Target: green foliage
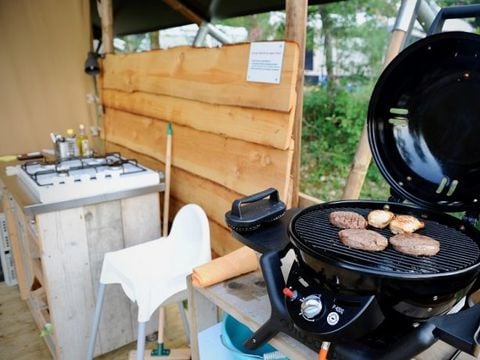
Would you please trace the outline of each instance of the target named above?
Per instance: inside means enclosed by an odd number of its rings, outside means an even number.
[[[394,17],[400,2],[396,0],[350,0],[344,2],[328,4],[309,8],[309,25],[321,20],[322,28],[315,37],[317,46],[321,44],[333,47],[336,55],[334,59],[334,72],[328,80],[327,87],[314,87],[306,89],[304,96],[304,109],[302,147],[301,190],[323,200],[340,200],[362,130],[367,118],[368,103],[374,83],[381,70],[389,38],[388,19]],[[371,164],[361,194],[362,198],[384,199],[388,197],[388,187],[376,166]],[[328,33],[332,39],[327,44],[322,40]],[[309,26],[307,31],[317,31],[314,26]]]
[[[328,98],[326,89],[318,86],[307,88],[304,95],[304,109],[302,145],[301,186],[303,191],[322,200],[337,200],[341,198],[341,193],[353,159],[361,132],[367,116],[368,104],[373,84],[361,84],[352,91],[348,91],[345,87],[340,88],[337,93],[332,113],[328,111]],[[387,187],[381,175],[376,167],[372,166],[368,174],[362,194],[362,198],[386,198],[388,194]]]
[[[239,17],[227,19],[217,20],[216,19],[215,24],[219,24],[237,27],[245,27],[248,31],[248,41],[254,41],[267,40],[284,39],[285,35],[285,21],[271,22],[272,13],[261,13],[248,16]],[[279,18],[285,18],[285,13],[276,13]]]

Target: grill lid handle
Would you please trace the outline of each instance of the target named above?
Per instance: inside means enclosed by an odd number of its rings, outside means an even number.
[[[269,188],[260,192],[235,200],[232,204],[231,210],[225,214],[227,225],[234,230],[240,232],[247,231],[251,231],[256,229],[266,222],[271,222],[281,217],[285,213],[286,207],[284,202],[280,201],[278,191],[273,188]]]

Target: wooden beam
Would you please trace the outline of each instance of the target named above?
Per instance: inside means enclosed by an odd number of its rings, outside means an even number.
[[[113,19],[112,0],[101,0],[101,14],[102,36],[102,41],[105,54],[114,53],[113,38],[114,37],[113,30]]]
[[[153,51],[107,56],[102,62],[102,83],[103,89],[110,89],[133,93],[140,92],[175,97],[208,103],[271,110],[285,112],[290,112],[295,105],[295,82],[297,78],[298,46],[292,42],[286,42],[280,84],[256,83],[247,81],[245,72],[247,68],[250,48],[249,44],[228,45],[221,48],[193,48],[189,46],[175,47],[163,52]]]
[[[301,149],[302,120],[303,114],[303,97],[304,75],[305,49],[305,45],[307,21],[308,0],[286,0],[286,39],[296,42],[299,47],[298,68],[296,84],[296,99],[294,125],[293,135],[295,144],[293,161],[291,174],[292,178],[291,206],[298,206],[300,175]]]
[[[365,123],[351,167],[342,195],[342,199],[358,199],[366,177],[372,156],[369,146],[367,124]],[[390,62],[402,49],[406,36],[406,32],[398,29],[393,31],[391,39],[383,65],[386,67]]]
[[[105,107],[171,122],[176,125],[188,126],[200,130],[246,141],[266,145],[285,150],[291,146],[291,139],[294,112],[283,112],[227,105],[218,105],[176,97],[140,92],[126,92],[109,89],[105,89],[102,96],[102,100]]]
[[[200,26],[205,20],[182,3],[181,1],[177,0],[163,0],[166,4],[189,20],[196,24]]]

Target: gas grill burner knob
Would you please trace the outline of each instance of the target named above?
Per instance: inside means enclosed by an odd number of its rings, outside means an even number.
[[[304,298],[302,303],[301,306],[301,314],[306,320],[310,320],[312,319],[320,313],[322,309],[322,304],[318,295],[310,295],[305,298]]]
[[[293,301],[297,299],[298,298],[298,294],[296,290],[293,290],[287,287],[283,289],[283,294],[291,301]]]

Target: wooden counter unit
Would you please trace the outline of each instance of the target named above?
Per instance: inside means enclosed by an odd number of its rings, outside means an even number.
[[[6,177],[4,167],[0,171],[0,192],[12,246],[21,298],[27,302],[37,324],[43,331],[45,342],[56,359],[76,360],[85,358],[104,253],[155,239],[160,236],[160,218],[159,191],[163,190],[163,184],[155,188],[141,189],[106,198],[99,197],[94,201],[72,202],[58,206],[43,207],[39,204],[25,204],[30,198],[18,189],[15,176]],[[107,288],[95,355],[101,355],[136,340],[137,320],[137,308],[125,295],[118,284]],[[157,330],[157,316],[153,315],[147,329],[147,334]]]

